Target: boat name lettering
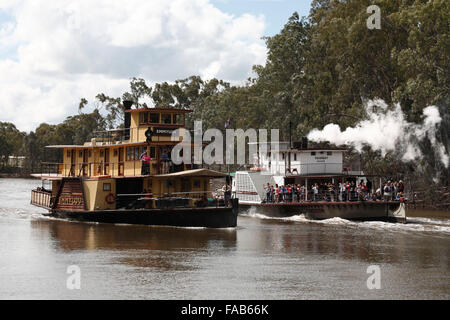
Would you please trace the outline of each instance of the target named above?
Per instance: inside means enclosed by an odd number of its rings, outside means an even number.
[[[329,157],[323,156],[319,156],[317,157],[316,155],[315,160],[318,162],[325,162],[328,158]]]
[[[62,205],[83,205],[83,198],[81,197],[61,197],[59,201],[59,204]]]
[[[154,133],[156,135],[171,135],[172,133],[175,129],[167,128],[155,128]]]

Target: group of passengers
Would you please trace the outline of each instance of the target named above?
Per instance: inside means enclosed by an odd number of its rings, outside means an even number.
[[[376,190],[375,195],[376,200],[395,201],[402,201],[404,198],[404,185],[402,180],[397,181],[393,181],[389,180],[383,184],[382,187]]]
[[[304,185],[299,184],[275,185],[270,185],[268,182],[264,187],[266,194],[265,203],[295,202],[316,201],[337,201],[341,202],[352,201],[388,201],[403,200],[404,189],[404,185],[402,181],[388,181],[380,188],[375,191],[377,192],[372,192],[372,182],[369,180],[362,180],[358,182],[352,181],[341,182],[337,186],[332,183],[313,183],[309,189]]]

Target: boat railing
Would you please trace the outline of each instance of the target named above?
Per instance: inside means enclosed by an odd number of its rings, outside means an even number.
[[[46,190],[32,190],[31,193],[31,204],[38,206],[43,208],[50,209],[53,203],[54,199],[51,192]]]
[[[314,190],[308,190],[308,192],[292,193],[286,193],[278,195],[274,194],[270,199],[265,198],[264,201],[267,203],[274,203],[297,202],[346,202],[369,201],[383,201],[387,202],[392,201],[407,201],[403,198],[378,196],[367,192],[349,191],[344,192],[336,191],[322,191],[314,192]]]
[[[142,161],[138,160],[128,160],[120,162],[84,162],[68,163],[46,162],[42,162],[41,171],[40,176],[83,177],[109,176],[114,177],[132,177],[179,172],[185,169],[183,165],[178,166],[170,162],[170,166],[164,166],[162,161],[152,160],[151,159],[149,171],[142,166]]]
[[[125,142],[139,142],[139,138],[145,138],[144,133],[148,126],[134,126],[136,127],[122,128],[109,130],[99,131],[94,131],[95,137],[91,141],[91,145],[93,141],[96,146],[104,146],[119,145]],[[165,126],[169,125],[175,129],[182,127],[180,124],[164,124],[151,124],[151,126]]]
[[[91,142],[94,141],[96,145],[105,146],[119,144],[123,142],[128,141],[133,137],[135,138],[134,141],[138,136],[138,129],[141,127],[131,127],[127,128],[122,128],[110,130],[94,131],[95,136]]]

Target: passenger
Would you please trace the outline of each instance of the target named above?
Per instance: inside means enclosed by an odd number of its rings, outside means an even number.
[[[313,200],[314,202],[318,200],[318,198],[319,188],[317,183],[315,183],[312,189],[313,189]]]
[[[391,183],[389,180],[385,185],[383,190],[384,190],[383,194],[384,198],[385,201],[389,201],[391,198]]]
[[[162,152],[161,158],[162,164],[162,174],[169,173],[170,161],[168,152],[167,148],[164,148]]]
[[[288,202],[292,202],[293,196],[292,189],[291,185],[288,185],[287,188],[287,200]]]
[[[231,189],[229,185],[228,184],[224,184],[223,188],[222,186],[222,191],[224,195],[224,199],[225,205],[227,208],[229,205],[230,200],[231,196]]]
[[[277,183],[275,186],[275,202],[277,202],[277,204],[280,200],[280,189]]]
[[[340,182],[339,185],[339,201],[344,201],[345,187],[344,183]]]
[[[150,163],[151,159],[149,155],[148,156],[147,151],[145,151],[140,155],[140,159],[142,163],[141,170],[141,175],[149,175],[150,173]]]
[[[302,202],[306,201],[305,194],[306,194],[305,190],[306,192],[306,188],[303,184],[300,188],[301,200]]]
[[[296,202],[300,202],[300,186],[301,185],[298,184],[294,185],[294,189],[295,199]]]
[[[329,187],[328,189],[330,194],[330,198],[333,202],[337,201],[336,196],[335,190],[335,186],[331,183],[329,183]]]
[[[264,187],[264,189],[266,193],[266,203],[270,203],[270,185],[268,182]]]
[[[397,182],[394,182],[392,185],[392,200],[395,200],[398,190],[397,186],[398,186]]]
[[[398,192],[403,193],[404,191],[404,185],[402,180],[400,180],[398,184]]]
[[[354,181],[352,181],[351,184],[351,197],[352,201],[356,200],[357,196],[356,189],[357,191],[357,189],[356,185]]]

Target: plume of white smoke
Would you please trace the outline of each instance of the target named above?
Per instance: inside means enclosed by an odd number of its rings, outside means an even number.
[[[423,155],[418,147],[417,142],[422,140],[427,137],[430,141],[437,155],[447,169],[449,165],[449,156],[446,152],[445,147],[436,138],[436,133],[439,124],[442,120],[437,106],[428,106],[423,111],[424,120],[422,124],[411,123],[406,120],[399,104],[396,104],[392,110],[389,110],[387,104],[381,100],[370,100],[365,104],[366,112],[370,118],[361,121],[354,127],[350,127],[342,131],[338,125],[332,123],[325,126],[322,130],[314,129],[308,134],[308,139],[312,141],[319,142],[327,141],[336,145],[350,145],[360,152],[365,145],[369,145],[373,150],[380,150],[383,156],[388,152],[393,151],[402,152],[401,159],[407,161],[414,160],[419,158]]]

